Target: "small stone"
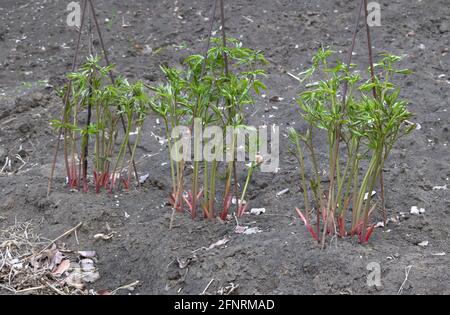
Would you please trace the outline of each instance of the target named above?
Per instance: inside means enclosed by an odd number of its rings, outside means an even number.
[[[47,95],[42,94],[44,93],[39,92],[35,92],[34,94],[17,97],[15,101],[15,111],[18,113],[22,113],[28,111],[33,108],[35,108],[41,106],[45,106],[48,102],[51,96]]]
[[[439,29],[440,33],[442,33],[442,34],[450,31],[450,22],[445,21],[440,24]]]
[[[18,97],[15,101],[15,111],[18,113],[22,113],[29,110],[32,106],[32,102],[30,102],[30,100],[24,97]]]
[[[225,265],[225,264],[226,263],[221,260],[218,261],[217,260],[215,264],[217,268],[218,269],[223,269]]]
[[[411,210],[410,213],[412,214],[416,214],[414,215],[420,214],[420,212],[417,206],[413,206],[412,208],[411,206]]]
[[[283,98],[278,96],[274,96],[270,98],[269,101],[274,103],[283,101],[285,99]]]
[[[266,209],[264,208],[254,208],[252,209],[251,209],[250,213],[254,215],[260,215],[265,213],[266,211]]]
[[[434,190],[445,190],[449,189],[447,187],[447,185],[442,185],[444,186],[435,186],[431,189]]]
[[[152,46],[151,48],[149,45],[145,45],[144,49],[143,50],[143,54],[147,56],[152,54],[153,52]]]
[[[276,197],[279,197],[284,195],[288,193],[289,193],[290,190],[288,189],[289,188],[285,189],[281,191],[276,194]]]
[[[35,101],[33,105],[37,105],[35,104],[38,103],[43,100],[44,97],[42,93],[38,92],[37,92],[32,95],[32,99]]]
[[[420,209],[416,206],[412,206],[411,209],[410,213],[414,215],[424,214],[425,213],[425,209],[424,208],[420,208]]]
[[[18,128],[18,129],[21,133],[26,134],[31,130],[30,125],[28,123],[25,123],[21,124]]]

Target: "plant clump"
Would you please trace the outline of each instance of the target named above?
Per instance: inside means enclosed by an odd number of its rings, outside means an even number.
[[[227,37],[225,42],[213,38],[211,46],[205,55],[193,55],[186,58],[181,69],[166,67],[161,67],[165,77],[165,83],[151,88],[154,93],[151,104],[153,111],[159,115],[164,122],[170,152],[172,189],[170,200],[174,210],[181,212],[187,210],[194,219],[200,206],[205,217],[211,219],[216,216],[216,199],[221,197],[222,201],[220,216],[223,220],[227,219],[234,195],[238,208],[236,212],[238,216],[243,214],[246,206],[244,200],[248,186],[249,178],[243,190],[241,198],[237,199],[238,189],[236,170],[236,155],[237,137],[239,133],[249,128],[246,124],[245,106],[255,104],[252,95],[266,88],[260,79],[266,73],[257,67],[267,62],[261,52],[243,47],[239,41]],[[193,158],[180,153],[177,136],[182,137],[194,138]],[[212,126],[217,127],[217,133],[205,134],[205,151],[208,147],[211,155],[217,157],[210,160],[204,158],[199,139],[203,136],[196,131]],[[191,189],[185,193],[185,173],[188,161],[192,161],[191,165],[193,170]],[[256,160],[257,151],[254,147],[248,154],[251,161],[247,177],[250,178],[253,171],[259,164]],[[218,197],[218,178],[224,178],[223,195]],[[182,136],[174,131],[181,126],[188,126]],[[216,145],[219,138],[228,140],[226,146]],[[222,158],[225,154],[232,157],[225,162]],[[225,176],[220,176],[222,168]]]
[[[336,235],[343,237],[356,235],[361,243],[367,243],[376,227],[371,221],[371,217],[378,204],[371,196],[381,175],[386,161],[392,149],[400,138],[410,133],[416,127],[407,121],[412,115],[407,108],[408,102],[400,97],[400,88],[392,82],[399,75],[407,75],[411,71],[396,68],[396,64],[402,57],[386,54],[373,66],[377,73],[373,78],[367,81],[355,70],[355,65],[348,65],[338,61],[330,61],[334,53],[330,50],[322,49],[313,57],[313,66],[304,73],[304,80],[310,81],[298,98],[302,116],[308,125],[306,132],[301,133],[292,128],[288,131],[292,144],[292,152],[298,160],[304,201],[303,211],[297,208],[297,212],[304,222],[313,238],[325,246],[326,235]],[[321,176],[322,170],[319,164],[317,144],[314,140],[316,133],[325,133],[327,141],[328,166],[326,170],[329,185],[325,186]],[[305,166],[308,155],[314,174],[308,179]],[[313,227],[311,216],[314,211],[316,219],[316,228]],[[350,213],[351,228],[347,232],[347,219]],[[319,82],[311,80],[318,72],[320,76]],[[339,93],[344,86],[344,97]]]
[[[77,72],[68,74],[69,84],[65,85],[59,92],[62,99],[67,102],[61,120],[52,120],[51,125],[62,132],[64,145],[64,157],[67,175],[67,182],[70,189],[78,189],[87,192],[89,188],[88,167],[88,161],[92,162],[93,183],[97,193],[103,189],[111,191],[121,188],[130,189],[133,172],[133,163],[141,135],[142,127],[148,113],[149,101],[143,82],[130,83],[125,79],[120,77],[109,84],[107,82],[114,66],[103,67],[99,65],[99,58],[90,56]],[[130,135],[134,135],[135,139],[127,162],[127,148],[131,147]],[[124,132],[119,132],[121,119],[125,128]]]

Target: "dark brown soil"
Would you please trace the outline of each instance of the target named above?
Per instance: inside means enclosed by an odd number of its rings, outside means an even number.
[[[412,102],[410,108],[421,128],[398,144],[386,166],[385,173],[387,204],[391,217],[400,217],[400,222],[376,231],[369,245],[361,246],[354,240],[341,240],[324,251],[318,250],[293,208],[302,205],[296,165],[287,152],[288,141],[282,137],[280,173],[276,174],[256,174],[252,183],[250,194],[251,207],[268,209],[265,215],[243,217],[241,224],[260,227],[263,233],[245,236],[234,233],[235,222],[223,223],[191,220],[187,215],[176,215],[176,229],[168,230],[171,208],[165,205],[170,188],[166,150],[153,135],[164,135],[154,116],[148,118],[144,137],[138,155],[140,174],[150,173],[150,178],[140,190],[114,195],[70,193],[64,187],[63,165],[59,163],[55,192],[47,200],[46,187],[55,145],[55,137],[48,120],[60,116],[61,102],[46,84],[59,85],[70,67],[74,50],[76,31],[66,25],[66,1],[50,0],[2,0],[0,6],[0,169],[9,155],[16,170],[23,164],[14,155],[19,154],[28,162],[18,173],[0,176],[0,228],[16,221],[34,220],[42,235],[52,239],[80,222],[84,223],[78,234],[81,249],[98,251],[101,279],[92,286],[96,289],[110,289],[139,280],[138,294],[199,294],[214,279],[207,292],[214,293],[232,283],[238,285],[237,294],[396,294],[404,281],[406,266],[413,266],[402,294],[450,294],[450,271],[449,266],[450,201],[448,190],[432,190],[436,186],[449,185],[450,169],[449,133],[450,43],[450,6],[448,0],[418,1],[382,1],[382,26],[372,29],[374,53],[389,52],[406,56],[402,65],[415,73],[402,82],[402,94]],[[323,44],[345,53],[350,44],[356,1],[233,0],[226,3],[228,35],[241,39],[247,47],[264,50],[270,62],[266,83],[269,88],[266,98],[258,98],[250,124],[280,124],[282,132],[290,124],[301,130],[303,124],[296,112],[294,98],[299,90],[298,83],[286,73],[298,74],[306,67],[315,51]],[[111,58],[120,71],[132,79],[143,79],[153,84],[160,79],[159,65],[165,62],[175,66],[188,54],[202,52],[209,11],[206,0],[128,0],[97,0],[99,17]],[[382,269],[382,287],[375,291],[366,285],[367,263],[378,262]],[[354,61],[367,66],[366,44],[361,31]],[[110,241],[94,241],[93,235],[106,232],[107,223],[116,234]],[[226,237],[231,240],[224,247],[198,251]],[[424,215],[409,215],[411,206],[426,208]],[[187,268],[180,269],[176,259],[191,259]],[[275,104],[268,101],[274,95],[284,99]],[[277,192],[290,188],[290,193],[276,198]],[[151,55],[142,53],[146,45],[153,49]],[[417,245],[424,241],[430,242],[425,248]],[[75,240],[70,238],[66,241],[74,247]],[[130,27],[122,27],[122,17]]]

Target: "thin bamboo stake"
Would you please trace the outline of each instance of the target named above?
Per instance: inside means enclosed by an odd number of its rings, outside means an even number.
[[[356,14],[356,19],[355,24],[352,41],[351,47],[349,51],[348,50],[348,55],[347,66],[350,67],[352,60],[354,50],[356,42],[356,38],[359,31],[359,25],[361,16],[361,12],[363,8],[364,2],[366,0],[361,0],[361,3]],[[343,105],[345,109],[347,95],[348,91],[348,81],[344,81],[343,96]]]
[[[205,75],[206,69],[207,59],[210,46],[213,29],[215,20],[216,19],[217,3],[218,0],[214,0],[213,8],[211,13],[209,33],[208,34],[207,41],[204,54],[204,58],[202,67],[201,78]]]
[[[329,222],[330,222],[330,216],[334,220],[335,205],[333,200],[335,176],[336,174],[337,168],[339,168],[339,162],[337,159],[339,152],[341,137],[341,127],[340,125],[336,127],[335,134],[335,141],[333,147],[333,159],[331,167],[330,178],[330,186],[328,194],[328,204],[326,208],[321,210],[326,212],[326,214],[324,222],[322,240],[322,250],[325,246],[325,240]],[[348,59],[347,63],[348,67],[350,67],[355,46],[356,38],[358,31],[362,7],[366,0],[362,0],[359,8],[358,9],[354,31],[352,40],[352,44],[348,54]],[[349,82],[345,81],[343,91],[343,109],[345,112],[346,100],[347,102],[348,83]]]
[[[89,0],[91,9],[91,11],[93,18],[97,31],[98,34],[101,47],[107,66],[110,66],[110,62],[108,56],[104,43],[103,38],[96,14],[92,0]],[[136,166],[135,160],[133,158],[132,163],[136,181],[138,188],[140,185],[139,178]],[[120,116],[121,122],[124,132],[127,132],[127,126],[124,118],[122,114]],[[109,74],[112,84],[115,84],[115,78],[111,70],[110,69]],[[127,146],[130,156],[132,156],[132,149],[130,143],[127,143]]]
[[[375,75],[373,59],[372,44],[371,36],[370,27],[367,20],[368,20],[368,10],[367,6],[368,6],[367,0],[363,0],[364,2],[365,18],[365,22],[367,34],[367,39],[369,58],[371,77],[372,82],[375,82]],[[377,96],[377,95],[375,87],[373,89],[373,95],[376,100]]]
[[[89,90],[88,109],[86,125],[84,138],[81,143],[84,143],[84,148],[82,149],[82,153],[80,163],[80,167],[83,163],[83,190],[86,194],[88,192],[88,188],[87,175],[88,166],[89,144],[89,127],[91,123],[92,113],[92,104],[91,100],[92,94],[93,73],[90,74]],[[91,16],[89,16],[88,24],[89,26],[89,43],[88,47],[90,55],[92,55],[92,48],[93,46],[92,41],[93,37],[92,30],[92,23]],[[79,173],[81,177],[81,170]],[[81,179],[79,185],[79,187],[81,183]]]
[[[225,49],[227,46],[226,37],[226,33],[225,26],[226,28],[225,21],[224,4],[224,0],[220,0],[220,6],[221,22],[222,34],[223,48]],[[223,55],[225,66],[225,75],[228,76],[229,74],[229,70],[228,57],[224,50]]]
[[[372,82],[375,83],[375,74],[373,58],[372,43],[370,28],[368,21],[368,5],[367,0],[364,0],[365,13],[365,17],[366,21],[365,21],[367,33],[367,40],[369,56],[369,62],[370,66],[371,78]],[[385,225],[387,222],[387,210],[385,206],[385,202],[384,183],[383,169],[381,167],[380,174],[380,179],[379,177],[380,187],[381,206],[382,208],[383,218]],[[377,98],[377,93],[375,87],[373,89],[373,95],[376,100]]]
[[[220,8],[221,20],[222,36],[223,46],[224,50],[227,46],[226,31],[225,14],[224,5],[224,0],[220,0]],[[230,175],[232,174],[229,175],[234,177],[234,192],[235,198],[238,198],[238,188],[237,175],[236,156],[237,152],[233,147],[232,149],[234,153],[232,169],[234,174]],[[228,78],[229,74],[229,66],[228,57],[225,51],[223,52],[223,56],[225,65],[225,74]],[[238,202],[236,202],[236,206],[237,208],[236,212],[238,212],[240,207]],[[232,119],[232,116],[227,119]],[[226,195],[225,198],[227,197]]]
[[[72,72],[74,72],[76,68],[77,64],[78,55],[79,55],[80,46],[82,31],[85,21],[85,14],[88,0],[83,1],[83,7],[82,14],[78,36],[76,48],[72,64]],[[61,128],[58,138],[53,161],[51,171],[47,192],[47,197],[49,197],[51,192],[56,164],[60,145],[61,139],[62,136],[66,137],[66,132],[65,128]],[[72,84],[72,80],[69,80],[68,87],[65,95],[64,104],[64,109],[61,121],[64,121],[64,117],[68,107],[70,92]],[[68,177],[70,173],[69,167],[67,161],[67,154],[65,158],[66,160],[66,166]]]
[[[368,45],[370,67],[371,77],[372,82],[375,82],[375,73],[373,60],[372,43],[370,28],[370,27],[367,20],[368,19],[368,15],[367,0],[364,0],[365,10],[366,25]],[[384,223],[386,224],[387,222],[387,211],[385,205],[384,183],[383,170],[384,169],[381,169],[380,174],[380,188],[381,204],[383,216]],[[377,97],[377,93],[375,87],[373,89],[373,95],[376,100]]]
[[[216,16],[217,6],[217,1],[219,0],[214,0],[214,2],[211,14],[210,22],[210,26],[207,38],[206,46],[205,48],[201,74],[199,79],[201,80],[204,76],[206,72],[208,54],[210,46],[213,29]],[[191,214],[194,219],[196,217],[198,188],[198,180],[199,162],[194,160],[194,182],[192,192],[192,207]],[[193,117],[192,121],[191,130],[192,135],[195,137],[194,128],[194,122],[196,118],[197,114],[196,112],[196,108],[194,107]],[[200,100],[200,96],[197,100],[198,104]],[[197,147],[194,151],[196,152]]]

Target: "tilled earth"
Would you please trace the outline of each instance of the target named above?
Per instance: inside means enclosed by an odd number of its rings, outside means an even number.
[[[46,238],[54,239],[80,222],[84,224],[77,234],[81,249],[97,251],[101,279],[93,284],[93,289],[112,289],[139,280],[140,284],[134,292],[140,294],[200,294],[213,278],[207,293],[221,293],[236,287],[232,294],[395,294],[403,284],[402,294],[450,294],[449,250],[450,200],[447,188],[450,175],[449,133],[450,43],[450,7],[448,0],[416,1],[381,1],[383,26],[372,29],[374,52],[378,54],[386,51],[405,56],[402,66],[413,70],[414,74],[401,82],[403,96],[410,100],[410,108],[421,128],[400,142],[393,151],[385,169],[387,204],[390,217],[398,218],[398,222],[376,230],[369,245],[361,246],[354,240],[340,240],[321,252],[313,242],[293,209],[302,203],[295,161],[288,153],[288,140],[282,137],[280,171],[276,174],[255,174],[250,190],[251,207],[267,209],[262,216],[247,216],[239,223],[263,229],[261,233],[250,235],[236,235],[234,220],[226,224],[201,220],[193,221],[186,215],[176,215],[174,230],[168,230],[171,210],[165,203],[170,190],[166,148],[160,145],[156,136],[164,135],[154,116],[149,117],[137,158],[139,172],[151,176],[139,191],[100,195],[69,192],[64,186],[63,166],[59,160],[55,192],[47,200],[46,189],[55,143],[55,134],[49,126],[49,120],[59,116],[62,104],[50,86],[59,86],[70,68],[75,47],[76,29],[66,26],[67,0],[2,0],[0,5],[0,168],[9,157],[14,172],[0,174],[0,227],[5,228],[17,221],[32,221]],[[269,61],[266,97],[256,97],[256,107],[251,109],[251,125],[279,124],[284,135],[286,126],[305,128],[297,113],[294,99],[300,86],[288,73],[296,75],[307,67],[314,52],[323,45],[332,47],[344,57],[350,43],[356,6],[354,1],[233,0],[226,3],[228,35],[242,40],[245,46],[264,51]],[[118,70],[131,80],[142,79],[153,85],[161,79],[159,64],[177,65],[189,54],[201,52],[208,27],[209,1],[143,0],[96,0],[96,4],[108,51]],[[382,271],[382,286],[376,289],[366,286],[369,263],[380,263]],[[367,66],[365,34],[360,31],[354,62]],[[115,232],[111,241],[94,240],[94,234]],[[209,250],[203,249],[225,238],[229,239],[228,244]],[[410,215],[412,205],[426,210],[423,215]],[[73,235],[64,241],[77,248]],[[405,282],[405,269],[410,266],[412,270]],[[278,197],[276,193],[289,188],[288,193]],[[99,53],[98,41],[94,48]],[[428,246],[417,245],[428,241]]]

